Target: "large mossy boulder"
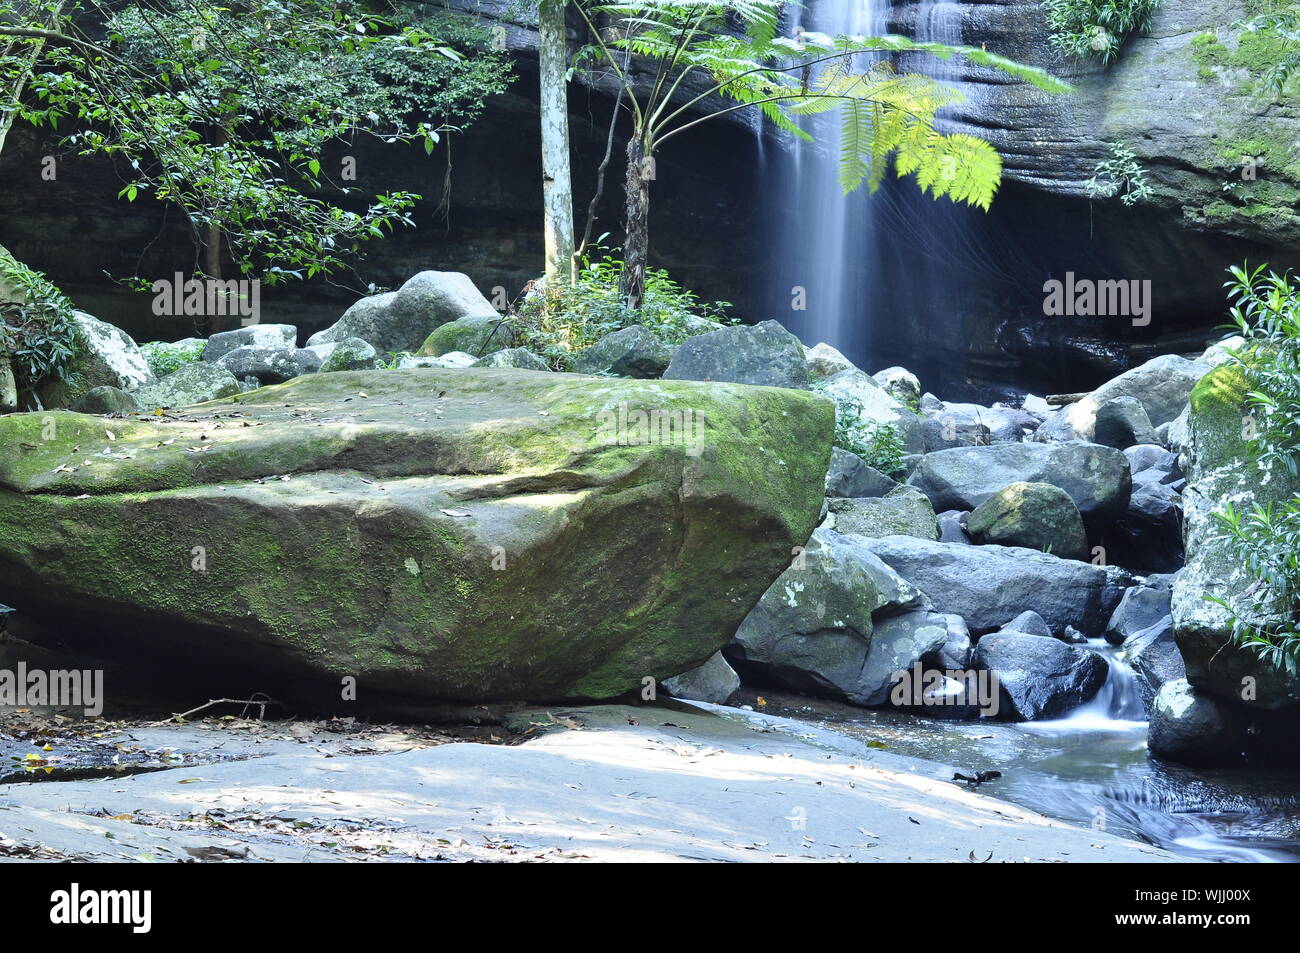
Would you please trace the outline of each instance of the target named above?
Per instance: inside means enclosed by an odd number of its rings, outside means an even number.
[[[233,662],[273,687],[281,677],[329,685],[354,676],[358,690],[472,702],[494,699],[606,699],[689,670],[721,648],[810,534],[818,517],[833,431],[833,407],[811,394],[772,388],[602,379],[505,369],[356,371],[313,375],[208,405],[180,419],[146,418],[118,421],[61,412],[0,417],[0,600],[137,659]],[[631,431],[619,424],[619,407],[640,408],[664,425]],[[691,415],[691,434],[673,425]]]
[[[238,379],[221,365],[204,362],[194,362],[182,366],[157,382],[135,393],[135,401],[141,410],[150,411],[160,408],[176,408],[237,395],[241,390]]]
[[[1173,586],[1172,608],[1175,636],[1185,661],[1188,681],[1198,689],[1253,708],[1278,709],[1300,705],[1300,675],[1287,673],[1261,660],[1256,654],[1232,642],[1232,614],[1206,596],[1227,600],[1244,620],[1260,619],[1271,607],[1257,604],[1257,579],[1222,536],[1213,514],[1229,501],[1239,511],[1249,511],[1257,505],[1279,504],[1300,494],[1300,482],[1276,465],[1260,465],[1252,442],[1242,436],[1249,433],[1247,396],[1252,386],[1242,365],[1229,363],[1215,368],[1198,382],[1191,395],[1187,445],[1182,460],[1189,485],[1183,495],[1186,565]]]
[[[155,382],[155,377],[144,355],[134,340],[119,328],[78,310],[74,315],[79,337],[77,351],[67,367],[66,380],[48,379],[38,388],[38,396],[44,408],[61,408],[69,406],[93,389],[103,386],[110,386],[129,392]]]

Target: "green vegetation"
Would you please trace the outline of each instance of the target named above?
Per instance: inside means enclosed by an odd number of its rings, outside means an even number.
[[[640,323],[666,344],[677,345],[690,336],[714,330],[720,325],[737,323],[727,313],[730,302],[701,302],[692,291],[681,287],[664,269],[647,269],[644,298],[639,309],[631,308],[618,287],[624,263],[610,253],[598,248],[599,258],[585,257],[573,284],[558,282],[527,295],[518,307],[513,323],[525,346],[542,356],[554,369],[567,370],[573,356],[612,332]]]
[[[1250,390],[1244,395],[1252,416],[1243,424],[1242,436],[1254,452],[1258,465],[1275,480],[1286,474],[1294,486],[1300,474],[1300,284],[1289,275],[1276,275],[1262,266],[1252,271],[1234,267],[1229,285],[1232,321],[1246,343],[1233,357],[1233,363],[1244,370]],[[1300,669],[1300,494],[1294,493],[1288,501],[1253,505],[1249,510],[1239,509],[1229,500],[1214,515],[1221,532],[1231,546],[1235,557],[1258,580],[1243,594],[1250,602],[1244,607],[1216,597],[1207,597],[1232,614],[1234,639],[1277,667],[1293,673]]]
[[[140,349],[153,374],[160,379],[188,364],[198,362],[202,357],[207,345],[206,340],[194,339],[187,341],[173,343],[161,342],[149,342],[141,345]]]
[[[0,354],[9,358],[20,391],[30,390],[47,380],[69,381],[69,370],[80,345],[80,334],[71,302],[44,276],[17,261],[0,249]]]
[[[1119,143],[1113,143],[1110,148],[1110,157],[1097,163],[1093,175],[1085,184],[1090,196],[1098,198],[1109,198],[1118,196],[1123,205],[1129,206],[1150,198],[1153,193],[1146,180],[1146,173],[1131,150]]]
[[[353,0],[258,0],[232,5],[206,0],[139,0],[124,4],[0,0],[0,89],[14,92],[13,115],[54,133],[79,154],[111,157],[124,181],[119,197],[132,202],[149,195],[181,211],[202,254],[200,273],[219,279],[225,259],[267,283],[339,271],[367,242],[411,221],[408,214],[418,196],[401,191],[369,195],[356,185],[355,157],[327,155],[327,150],[369,136],[386,143],[421,141],[430,152],[441,135],[476,117],[486,96],[503,89],[510,65],[505,53],[489,49],[486,30],[449,14],[417,15],[401,5]]]
[[[1124,42],[1130,34],[1148,30],[1159,0],[1043,0],[1043,7],[1051,33],[1050,41],[1055,49],[1068,56],[1079,59],[1095,58],[1107,64],[1116,58]]]

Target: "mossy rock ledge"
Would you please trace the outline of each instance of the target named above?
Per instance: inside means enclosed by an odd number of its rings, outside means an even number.
[[[818,516],[834,427],[832,403],[795,390],[716,383],[617,380],[509,369],[474,368],[344,372],[311,376],[187,409],[177,417],[103,418],[61,411],[0,417],[0,600],[69,631],[75,625],[117,656],[229,663],[327,684],[352,675],[359,689],[456,702],[606,699],[689,670],[720,649],[812,531]],[[680,412],[696,425],[685,441],[664,433],[646,440],[636,429],[638,411]]]

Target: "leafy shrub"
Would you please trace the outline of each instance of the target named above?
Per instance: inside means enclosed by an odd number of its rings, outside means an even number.
[[[1293,481],[1300,475],[1300,285],[1288,275],[1280,276],[1261,267],[1251,272],[1232,268],[1233,281],[1229,282],[1232,321],[1247,343],[1233,354],[1232,360],[1243,367],[1253,388],[1246,397],[1256,429],[1253,443],[1260,466],[1289,474]],[[1294,674],[1300,666],[1300,493],[1279,504],[1257,504],[1246,512],[1227,502],[1213,514],[1222,537],[1228,541],[1237,560],[1258,580],[1234,604],[1217,597],[1206,597],[1231,613],[1234,639],[1273,665]]]
[[[71,365],[81,345],[81,336],[71,302],[45,277],[4,253],[0,253],[0,285],[9,293],[4,296],[15,300],[0,302],[0,354],[9,358],[19,389],[29,391],[48,379],[69,381]]]
[[[1142,200],[1149,199],[1153,193],[1147,182],[1145,169],[1139,164],[1133,152],[1121,144],[1113,143],[1110,148],[1110,158],[1101,161],[1096,165],[1093,176],[1084,184],[1090,195],[1099,198],[1109,198],[1118,196],[1124,205],[1131,206]]]
[[[190,339],[175,343],[159,342],[148,342],[139,347],[150,369],[156,377],[162,378],[188,364],[197,362],[201,359],[207,344],[206,340],[196,339]]]
[[[1055,49],[1068,56],[1083,59],[1094,57],[1107,64],[1116,57],[1129,33],[1148,30],[1159,0],[1043,0],[1043,7],[1051,34],[1050,41]]]
[[[528,294],[517,308],[514,321],[526,347],[542,356],[553,367],[561,371],[569,368],[573,356],[612,332],[640,323],[666,344],[678,345],[689,337],[715,329],[718,325],[737,323],[726,314],[730,302],[702,303],[693,292],[680,286],[662,269],[647,269],[645,296],[640,309],[630,308],[618,289],[623,262],[601,249],[602,257],[585,259],[573,285],[561,284]]]

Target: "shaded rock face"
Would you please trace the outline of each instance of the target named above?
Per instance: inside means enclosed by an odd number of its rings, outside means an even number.
[[[575,357],[572,370],[579,373],[646,378],[657,378],[664,374],[673,357],[673,349],[658,339],[652,332],[640,325],[632,325],[608,335]]]
[[[662,686],[672,697],[676,698],[722,704],[741,687],[741,682],[739,677],[727,662],[720,652],[715,652],[705,663],[679,675],[663,680]]]
[[[1241,761],[1244,739],[1244,720],[1241,713],[1231,705],[1207,693],[1199,692],[1183,678],[1164,683],[1155,696],[1151,707],[1148,747],[1154,755],[1195,765],[1230,764]]]
[[[0,600],[32,614],[63,619],[62,629],[154,662],[235,662],[266,677],[332,683],[353,675],[360,689],[450,700],[607,698],[700,665],[719,649],[813,529],[834,427],[829,403],[796,391],[687,383],[613,381],[506,369],[320,373],[206,406],[178,418],[113,421],[61,412],[0,418]],[[668,441],[623,445],[592,432],[591,421],[619,403],[703,413],[704,440],[689,447]],[[755,432],[782,447],[781,462],[756,447]],[[38,438],[50,419],[57,439]]]

